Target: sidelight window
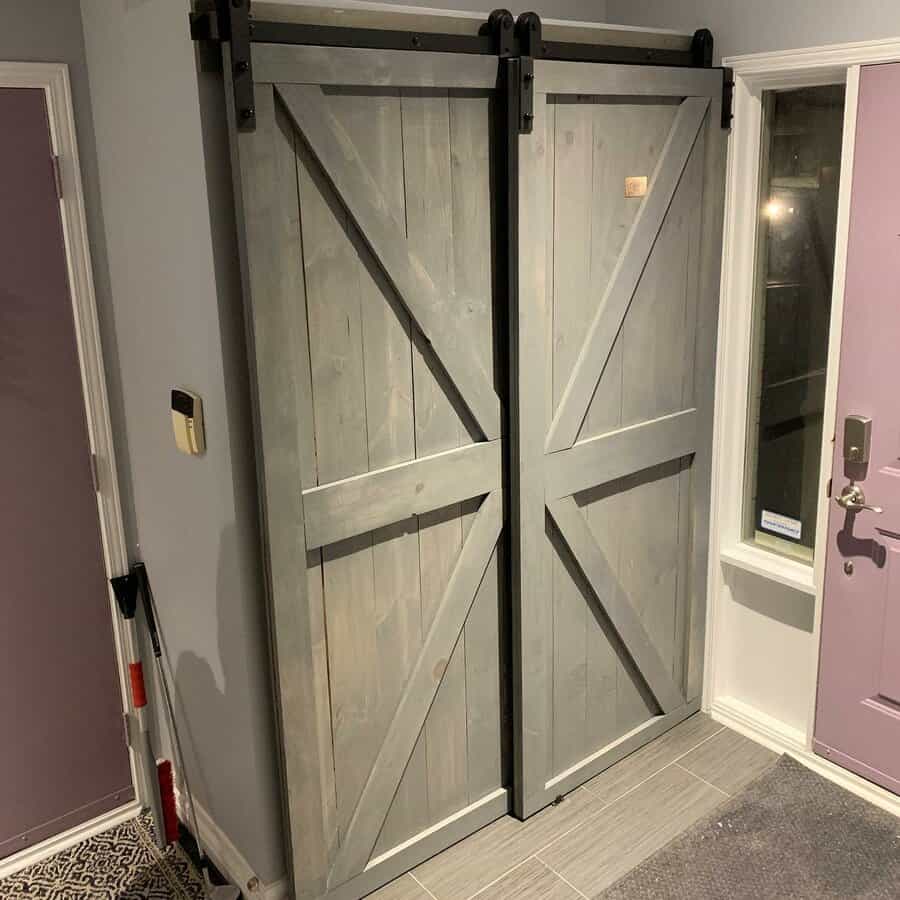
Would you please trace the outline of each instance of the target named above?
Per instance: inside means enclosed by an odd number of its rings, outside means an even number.
[[[754,333],[752,347],[744,519],[744,537],[760,545],[811,562],[815,538],[830,309],[831,303],[844,101],[844,85],[826,85],[763,93],[763,121],[754,302]]]

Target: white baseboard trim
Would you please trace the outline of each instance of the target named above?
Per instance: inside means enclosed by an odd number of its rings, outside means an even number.
[[[289,880],[285,877],[274,882],[264,883],[256,874],[250,864],[228,836],[213,819],[206,809],[195,798],[194,805],[200,837],[207,855],[217,869],[242,891],[246,900],[291,900]],[[189,829],[193,831],[193,821],[180,793],[176,789],[176,804],[179,818]]]
[[[0,860],[0,880],[8,877],[55,854],[68,849],[80,842],[115,827],[136,817],[141,811],[141,804],[136,800],[112,810]]]
[[[812,770],[852,793],[895,816],[900,817],[900,797],[816,754],[807,747],[806,737],[804,733],[733,697],[720,697],[715,700],[710,709],[710,714],[714,720],[769,748],[775,752],[788,754]]]

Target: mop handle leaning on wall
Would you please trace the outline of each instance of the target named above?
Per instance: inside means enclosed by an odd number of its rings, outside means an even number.
[[[129,726],[128,733],[129,744],[137,756],[145,790],[145,798],[151,813],[157,847],[164,850],[166,841],[158,774],[150,737],[147,710],[147,699],[135,623],[135,614],[137,602],[138,581],[133,574],[111,577],[110,582],[121,614],[129,632],[129,641],[135,658],[128,661],[133,715],[128,717]],[[132,722],[137,722],[137,735],[132,734]]]
[[[162,658],[162,648],[156,622],[155,605],[146,566],[139,562],[131,566],[131,571],[137,581],[142,599],[145,620],[149,633],[160,681],[162,685],[168,719],[181,779],[184,786],[188,809],[206,889],[208,896],[231,897],[232,886],[217,887],[211,884],[209,873],[209,862],[201,839],[193,796],[190,787],[178,729],[175,717],[171,693]]]

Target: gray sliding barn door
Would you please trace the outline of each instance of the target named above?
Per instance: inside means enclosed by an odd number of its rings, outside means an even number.
[[[490,112],[496,76],[496,59],[364,50],[255,45],[253,55],[257,128],[250,133],[231,128],[244,239],[243,260],[257,403],[258,451],[270,578],[272,642],[276,663],[294,883],[297,898],[357,898],[508,810],[503,731],[503,576],[497,548],[503,522],[501,409],[493,296]]]
[[[513,541],[513,583],[519,619],[515,649],[519,670],[516,812],[527,816],[699,709],[702,674],[714,368],[725,134],[720,126],[721,72],[535,61],[534,134],[520,136],[519,283],[518,327],[512,351],[519,399],[515,466],[519,484]]]

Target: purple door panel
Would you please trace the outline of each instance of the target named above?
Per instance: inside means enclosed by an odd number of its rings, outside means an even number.
[[[861,71],[840,366],[832,494],[835,499],[852,479],[863,489],[867,503],[884,511],[846,511],[831,500],[826,564],[820,672],[815,733],[815,751],[900,794],[900,386],[900,168],[895,161],[900,140],[900,64],[863,67]],[[868,464],[844,461],[844,419],[852,414],[871,418],[871,450]]]
[[[96,500],[92,484],[90,454],[59,207],[52,167],[47,115],[43,91],[31,89],[0,89],[0,423],[0,780],[0,859],[116,807],[134,797],[122,719],[122,710]]]

